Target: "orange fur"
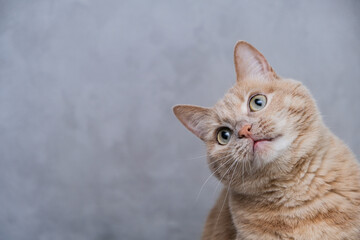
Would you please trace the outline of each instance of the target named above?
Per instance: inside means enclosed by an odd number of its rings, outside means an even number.
[[[309,92],[301,83],[294,80],[281,78],[276,74],[260,52],[246,42],[239,42],[235,48],[235,67],[237,75],[237,82],[213,108],[205,108],[188,105],[179,105],[174,107],[174,113],[185,126],[206,143],[209,166],[215,176],[224,184],[224,189],[206,221],[202,239],[207,240],[222,239],[226,240],[291,239],[301,240],[318,239],[360,239],[360,175],[358,164],[354,156],[344,143],[331,133],[329,129],[324,125],[315,103]],[[267,102],[264,108],[255,112],[249,110],[249,99],[255,94],[262,94],[266,96]],[[216,140],[219,129],[225,127],[233,133],[227,145],[220,145]],[[250,136],[238,135],[243,126],[251,125]],[[258,143],[259,138],[267,141]]]

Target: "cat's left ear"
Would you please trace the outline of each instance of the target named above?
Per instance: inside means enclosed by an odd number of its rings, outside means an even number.
[[[173,107],[173,111],[175,115],[184,126],[203,141],[205,140],[205,137],[208,132],[208,128],[210,118],[211,119],[212,113],[211,109],[197,106],[189,105],[178,105]]]
[[[240,41],[235,45],[234,54],[234,60],[236,73],[238,82],[248,78],[259,78],[268,80],[277,79],[279,78],[275,72],[262,54],[254,47],[250,44],[244,41]]]

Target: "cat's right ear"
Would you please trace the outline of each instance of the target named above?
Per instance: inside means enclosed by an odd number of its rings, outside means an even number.
[[[194,134],[201,139],[204,140],[208,128],[206,127],[209,119],[211,118],[211,109],[197,106],[189,105],[177,105],[173,107],[173,111],[175,115],[184,126]]]
[[[250,44],[244,41],[240,41],[235,45],[234,52],[234,61],[237,78],[238,83],[239,82],[245,79],[252,78],[263,79],[268,80],[275,79],[279,78],[266,59],[257,49]]]

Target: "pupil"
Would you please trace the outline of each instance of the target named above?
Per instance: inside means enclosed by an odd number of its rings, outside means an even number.
[[[255,104],[259,106],[262,106],[263,105],[263,101],[260,99],[255,99]]]
[[[224,131],[221,133],[222,138],[226,140],[229,138],[229,133]]]

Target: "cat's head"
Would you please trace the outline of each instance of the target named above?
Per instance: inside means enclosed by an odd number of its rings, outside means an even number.
[[[173,110],[176,116],[191,132],[204,141],[207,147],[209,165],[214,174],[225,183],[229,183],[231,179],[245,178],[265,169],[270,170],[268,174],[276,174],[280,171],[285,172],[292,168],[289,158],[294,158],[296,154],[303,153],[310,149],[313,143],[308,138],[315,130],[314,126],[320,119],[315,103],[307,90],[301,83],[294,80],[281,78],[273,70],[262,54],[251,45],[241,40],[235,47],[234,56],[237,79],[236,83],[216,105],[210,108],[187,105],[176,105]]]

